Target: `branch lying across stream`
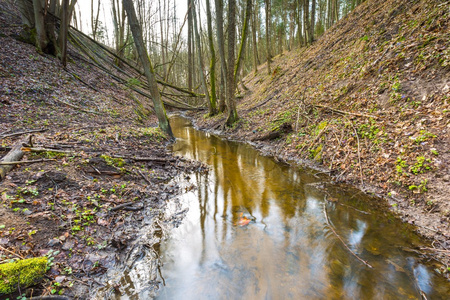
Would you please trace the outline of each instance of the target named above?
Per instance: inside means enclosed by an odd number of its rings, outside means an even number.
[[[352,251],[344,241],[335,230],[329,221],[328,215],[326,209],[326,203],[324,203],[324,213],[328,227],[331,229],[334,234],[341,242],[349,252],[361,262],[370,268],[374,268],[368,262],[362,259],[353,251]]]

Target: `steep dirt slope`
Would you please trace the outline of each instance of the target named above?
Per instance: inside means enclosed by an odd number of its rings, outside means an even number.
[[[310,47],[298,49],[274,58],[270,75],[265,64],[260,66],[257,74],[250,74],[243,80],[248,90],[238,104],[239,122],[234,128],[224,130],[230,138],[251,141],[282,159],[314,163],[332,175],[335,181],[344,181],[360,186],[363,190],[380,195],[404,220],[417,225],[421,233],[436,240],[435,247],[450,250],[450,190],[449,185],[450,139],[449,106],[450,86],[450,5],[449,1],[368,0],[339,22]],[[198,123],[201,127],[218,129],[224,120],[222,114],[207,120],[198,115]]]
[[[22,296],[60,294],[76,299],[90,299],[89,293],[94,291],[102,276],[108,269],[120,266],[131,249],[144,251],[138,243],[142,228],[152,228],[160,214],[166,209],[166,201],[182,192],[181,187],[169,180],[189,170],[193,164],[170,154],[166,148],[169,140],[157,129],[157,119],[153,116],[148,120],[142,120],[135,112],[135,99],[146,100],[125,86],[117,84],[109,75],[95,67],[88,59],[70,47],[68,69],[63,69],[56,58],[38,53],[35,47],[20,41],[21,23],[8,1],[0,0],[0,131],[0,159],[7,155],[12,146],[24,140],[26,131],[34,130],[33,146],[47,149],[40,152],[27,152],[22,160],[36,160],[41,162],[16,166],[0,183],[0,264],[14,259],[48,255],[55,259],[44,280],[29,288],[21,287]],[[22,299],[19,294],[5,295],[0,290],[0,299]]]

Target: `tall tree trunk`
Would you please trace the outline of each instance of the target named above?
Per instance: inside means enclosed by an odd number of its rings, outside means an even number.
[[[309,0],[303,0],[303,20],[304,36],[306,43],[309,43],[310,39],[310,29],[309,10]]]
[[[164,30],[163,26],[164,24],[161,11],[162,9],[161,2],[162,1],[158,0],[159,6],[159,12],[160,30],[160,44],[163,70],[163,74],[162,75],[164,79],[166,76],[166,71],[167,73],[166,66],[165,52],[164,45]],[[165,2],[165,0],[164,0],[164,4]]]
[[[316,0],[312,0],[311,11],[311,19],[310,30],[309,39],[309,43],[312,44],[314,40],[315,24],[315,20],[316,4]]]
[[[270,17],[271,19],[270,12],[270,0],[265,0],[265,8],[266,16],[265,20],[266,26],[266,38],[267,58],[267,65],[268,75],[272,74],[271,73],[271,66],[270,66],[272,55],[271,56],[270,45]]]
[[[192,9],[193,0],[187,0],[188,4],[188,87],[189,91],[193,91],[193,43],[192,39],[193,35],[193,30]]]
[[[216,60],[214,46],[213,38],[212,25],[211,14],[210,5],[210,1],[206,0],[207,21],[208,35],[210,53],[211,57],[210,66],[210,73],[211,95],[211,102],[214,103],[214,108],[215,108],[213,113],[215,114],[217,113],[216,108],[217,99],[216,98],[216,89],[215,84],[216,86],[215,64]]]
[[[253,56],[254,72],[256,76],[258,69],[258,59],[257,40],[257,34],[256,36],[257,30],[258,6],[258,2],[259,1],[255,0],[255,7],[254,12],[252,15],[252,40]]]
[[[228,19],[228,53],[227,88],[227,98],[228,115],[226,123],[229,127],[238,120],[235,101],[235,83],[234,70],[233,66],[235,62],[235,49],[236,29],[235,25],[236,21],[236,0],[229,0]]]
[[[226,89],[227,83],[225,79],[228,74],[228,69],[226,60],[225,55],[225,46],[224,48],[225,43],[224,39],[223,22],[223,0],[215,0],[216,18],[217,41],[219,50],[219,54],[221,65],[221,77],[224,78],[224,89]],[[226,96],[220,98],[219,105],[219,111],[224,112],[226,107],[225,102]]]
[[[39,50],[45,53],[47,53],[48,49],[47,49],[49,42],[46,32],[45,28],[44,15],[44,9],[41,0],[33,0],[33,5],[34,15],[36,34],[36,44]]]
[[[62,0],[61,20],[59,37],[61,53],[61,62],[64,68],[66,67],[67,63],[67,39],[69,23],[70,20],[69,3],[70,0]]]
[[[210,97],[208,89],[204,72],[204,68],[202,56],[200,36],[197,21],[197,11],[194,5],[193,7],[193,16],[194,26],[195,36],[195,40],[197,47],[197,51],[198,65],[201,82],[205,96],[208,102],[209,113],[211,117],[212,116],[216,113],[216,103],[211,101],[213,100]]]
[[[98,0],[97,11],[96,17],[94,19],[94,0],[91,0],[91,22],[93,39],[95,40],[97,39],[99,16],[101,3],[100,0]]]
[[[128,20],[135,44],[147,79],[155,111],[159,121],[159,125],[164,132],[171,138],[173,139],[174,137],[163,103],[161,99],[154,71],[144,43],[142,33],[142,29],[139,24],[134,7],[132,0],[123,0],[123,6],[126,11],[128,16]]]
[[[239,51],[235,68],[234,73],[235,80],[236,82],[242,66],[244,58],[243,57],[245,52],[246,42],[248,34],[249,28],[249,23],[251,18],[252,12],[252,0],[247,0],[246,6],[245,17],[243,24],[241,39],[241,43]]]

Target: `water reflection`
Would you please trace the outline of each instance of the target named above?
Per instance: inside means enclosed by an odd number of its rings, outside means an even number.
[[[333,299],[421,299],[421,293],[432,299],[444,298],[450,293],[449,284],[437,276],[427,267],[417,262],[417,258],[401,249],[419,245],[418,239],[396,221],[389,220],[375,212],[364,214],[350,207],[357,205],[364,210],[364,198],[342,191],[337,191],[332,196],[338,198],[338,204],[324,201],[324,191],[311,184],[318,180],[304,172],[261,156],[248,145],[223,141],[213,136],[193,129],[185,119],[175,116],[170,119],[178,142],[172,147],[175,154],[202,161],[212,166],[209,175],[196,174],[191,180],[198,186],[198,190],[183,195],[183,204],[190,209],[181,226],[173,230],[171,238],[161,246],[162,267],[161,272],[165,280],[158,297],[162,299]],[[340,242],[327,225],[324,213],[324,205],[332,224],[341,237],[356,254],[375,267],[370,269],[358,261]]]

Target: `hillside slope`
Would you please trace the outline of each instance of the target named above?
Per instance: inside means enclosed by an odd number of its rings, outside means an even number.
[[[368,192],[380,195],[406,221],[417,225],[422,234],[437,241],[436,247],[449,250],[450,190],[449,186],[450,138],[449,132],[450,54],[449,2],[428,0],[368,0],[339,22],[310,47],[298,49],[274,58],[270,75],[265,64],[259,67],[257,74],[250,74],[243,81],[248,90],[238,104],[238,112],[241,119],[235,127],[223,130],[231,138],[250,141],[279,158],[304,163],[312,162],[318,166],[325,167],[335,180],[349,182]],[[222,115],[207,119],[197,115],[199,127],[217,129],[223,121]]]
[[[33,146],[40,149],[26,152],[22,160],[34,162],[15,166],[0,183],[0,263],[21,257],[26,258],[48,255],[54,257],[53,263],[44,280],[31,288],[21,287],[21,293],[5,294],[0,289],[0,299],[12,299],[42,295],[46,296],[50,293],[65,294],[58,299],[93,299],[88,295],[95,292],[103,279],[108,279],[106,272],[121,268],[132,249],[139,251],[142,231],[150,232],[167,206],[167,200],[182,192],[181,186],[168,180],[195,168],[199,170],[199,165],[172,155],[166,147],[169,141],[157,128],[157,119],[154,115],[147,119],[137,114],[137,99],[142,103],[148,100],[97,67],[85,56],[69,45],[69,62],[65,70],[57,58],[38,53],[35,46],[21,42],[21,22],[10,1],[0,0],[0,107],[0,159],[7,155],[15,144],[21,145],[28,133],[33,133]],[[160,241],[155,237],[145,247]],[[145,284],[156,286],[156,280]]]

